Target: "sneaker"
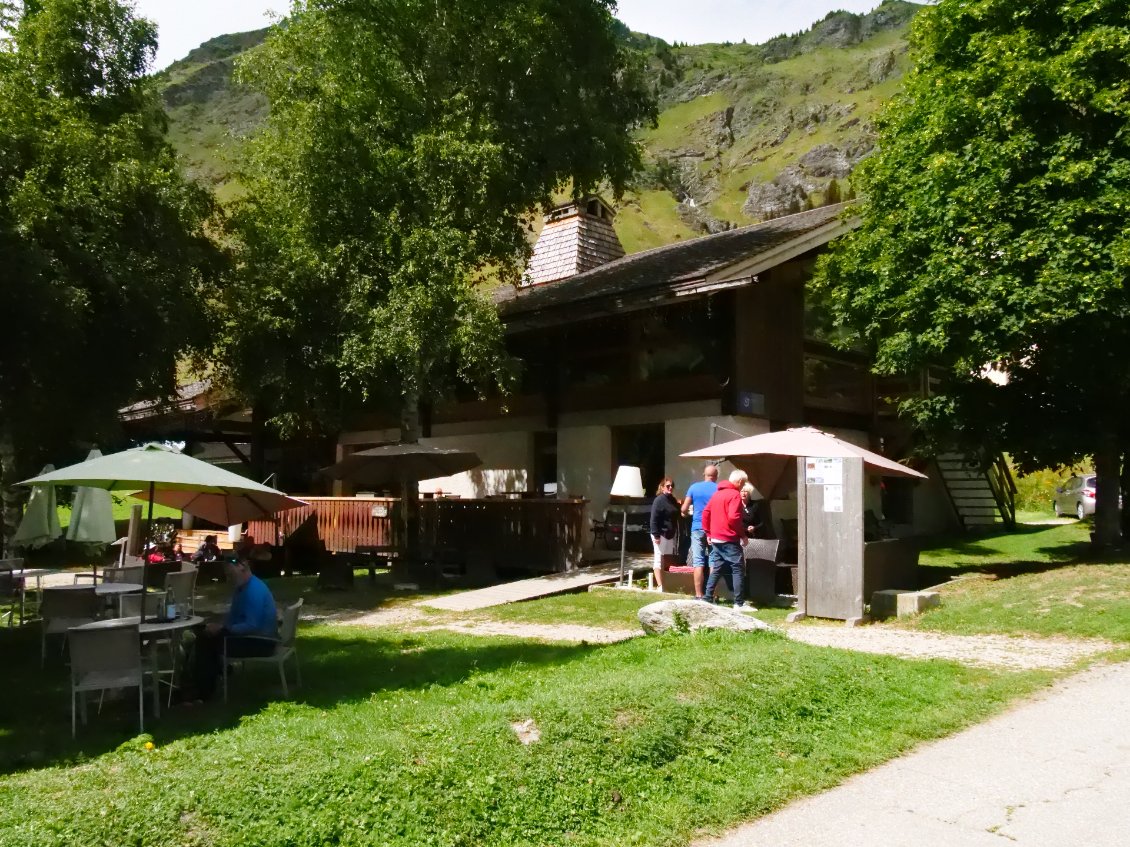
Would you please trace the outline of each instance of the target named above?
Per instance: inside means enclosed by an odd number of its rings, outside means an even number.
[[[748,613],[757,612],[758,610],[757,608],[747,604],[743,605],[734,604],[736,605],[734,607],[735,611]]]

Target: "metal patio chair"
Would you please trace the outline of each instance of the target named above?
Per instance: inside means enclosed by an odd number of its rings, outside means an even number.
[[[102,606],[101,599],[97,596],[95,586],[86,587],[70,588],[45,588],[42,592],[40,609],[41,625],[41,665],[45,664],[47,635],[63,635],[64,648],[69,629],[97,620]]]
[[[144,681],[139,624],[135,622],[107,621],[96,627],[76,627],[69,630],[72,730],[72,737],[76,737],[76,698],[79,704],[84,726],[87,721],[86,692],[133,687],[138,688],[139,732],[144,732]],[[99,700],[99,712],[103,702]]]
[[[197,571],[193,569],[189,571],[180,571],[168,573],[165,577],[164,585],[170,602],[175,604],[178,617],[188,617],[194,614],[195,602],[195,589],[197,577]]]
[[[0,618],[7,616],[9,627],[13,626],[17,606],[19,607],[21,625],[24,621],[24,610],[25,582],[24,577],[14,575],[12,571],[23,571],[25,561],[21,558],[0,559],[0,604],[7,604],[7,610],[0,613]]]
[[[262,638],[275,644],[274,652],[266,656],[250,657],[228,657],[228,638],[224,638],[222,671],[224,702],[228,700],[228,684],[229,662],[275,663],[278,667],[284,698],[289,696],[284,663],[290,658],[294,659],[296,687],[301,685],[300,667],[295,643],[296,639],[297,625],[303,600],[299,600],[284,609],[278,639]],[[257,636],[238,636],[242,639]]]

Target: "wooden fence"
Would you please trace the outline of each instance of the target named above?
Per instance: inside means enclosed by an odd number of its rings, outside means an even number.
[[[423,551],[438,552],[464,560],[471,559],[498,568],[550,572],[572,570],[580,565],[585,537],[584,500],[512,499],[426,499],[419,501]],[[319,538],[330,552],[353,553],[360,547],[399,550],[399,498],[347,498],[301,497],[308,505],[281,513],[275,521],[249,522],[248,531],[257,541],[280,545],[303,536],[312,541]]]

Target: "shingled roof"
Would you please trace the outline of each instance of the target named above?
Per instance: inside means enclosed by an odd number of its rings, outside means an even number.
[[[693,284],[727,267],[785,247],[789,242],[810,236],[827,227],[829,240],[842,231],[835,225],[847,204],[835,204],[753,225],[632,254],[563,280],[540,285],[500,288],[493,298],[505,323],[530,325],[534,313],[556,312],[568,306],[568,312],[597,312],[605,310],[622,310],[626,303],[649,300],[648,295]],[[540,324],[556,323],[549,313],[533,321]]]

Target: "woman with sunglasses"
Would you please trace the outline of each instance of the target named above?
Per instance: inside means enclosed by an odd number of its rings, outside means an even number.
[[[653,543],[655,583],[659,591],[663,591],[663,555],[674,555],[676,547],[675,537],[680,511],[680,504],[673,493],[673,481],[669,478],[664,478],[660,483],[653,501],[650,516],[650,532]]]

